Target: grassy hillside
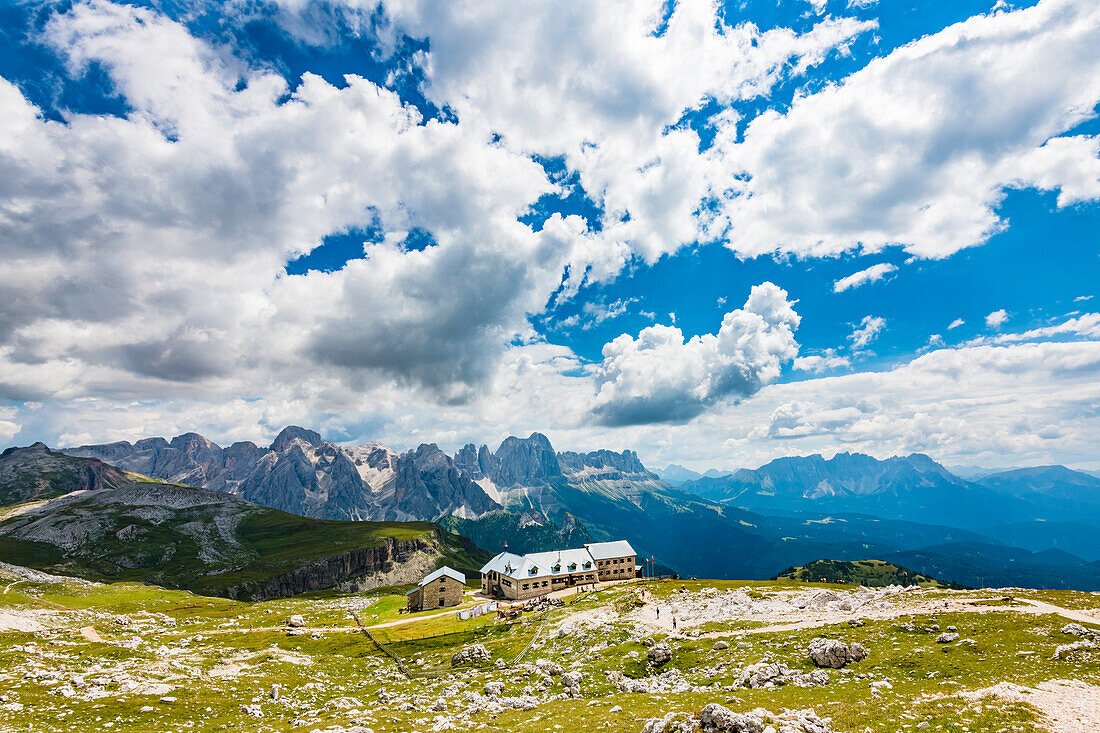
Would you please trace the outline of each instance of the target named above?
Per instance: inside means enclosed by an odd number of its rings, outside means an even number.
[[[822,559],[811,562],[801,567],[789,567],[771,579],[776,580],[787,580],[805,582],[839,583],[872,587],[884,587],[890,585],[948,587],[933,578],[916,572],[901,566],[878,560],[865,560],[851,561]]]
[[[0,560],[56,573],[100,580],[145,582],[207,594],[236,595],[243,587],[250,594],[277,580],[278,594],[327,587],[365,575],[391,572],[419,553],[419,566],[449,564],[466,571],[479,567],[488,556],[465,538],[444,531],[437,525],[425,522],[344,522],[306,518],[255,505],[225,494],[175,485],[131,481],[117,488],[64,496],[18,509],[0,520]]]

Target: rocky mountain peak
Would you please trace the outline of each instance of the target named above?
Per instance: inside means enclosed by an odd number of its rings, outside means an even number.
[[[634,451],[628,450],[618,453],[608,450],[598,450],[583,454],[571,452],[563,452],[558,454],[559,462],[564,471],[576,472],[588,468],[613,471],[625,474],[638,474],[649,473]]]
[[[453,456],[453,462],[458,469],[474,480],[478,480],[485,477],[478,461],[478,454],[477,447],[472,443],[468,443]]]
[[[315,431],[297,426],[287,426],[279,433],[271,445],[271,450],[278,452],[284,452],[290,448],[295,440],[300,440],[305,442],[314,447],[318,446],[323,442],[320,434]]]
[[[562,473],[557,455],[546,436],[536,432],[526,439],[510,436],[503,441],[494,456],[497,465],[493,467],[490,477],[496,485],[505,487],[516,485],[535,485],[560,478]]]

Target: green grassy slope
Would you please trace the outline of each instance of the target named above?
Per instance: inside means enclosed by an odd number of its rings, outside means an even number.
[[[789,567],[772,579],[806,582],[840,583],[873,587],[882,587],[890,585],[948,587],[933,578],[916,572],[901,566],[878,560],[843,561],[824,559],[811,562],[801,567]]]

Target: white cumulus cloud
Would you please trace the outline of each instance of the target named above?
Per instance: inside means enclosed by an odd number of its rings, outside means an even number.
[[[779,376],[781,364],[796,357],[798,347],[793,334],[800,321],[784,291],[770,282],[754,286],[743,308],[726,313],[717,333],[691,337],[685,341],[682,331],[674,326],[655,325],[642,330],[637,338],[624,334],[605,345],[596,378],[598,388],[593,413],[604,424],[619,426],[655,422],[681,422],[691,419],[719,400],[739,400],[750,396]]]
[[[988,314],[985,318],[985,322],[987,327],[996,329],[1001,327],[1009,318],[1009,315],[1005,309],[999,309]]]
[[[1005,225],[995,211],[1007,188],[1032,186],[1059,191],[1059,206],[1100,196],[1095,137],[1056,138],[1093,115],[1100,97],[1100,5],[1090,0],[1042,0],[1030,8],[971,18],[894,50],[838,83],[796,99],[788,112],[771,111],[752,120],[739,144],[732,129],[711,155],[720,156],[730,172],[744,174],[717,196],[711,234],[728,238],[732,249],[747,255],[778,251],[812,255],[833,254],[853,249],[873,251],[898,243],[919,257],[940,258],[981,243]]]

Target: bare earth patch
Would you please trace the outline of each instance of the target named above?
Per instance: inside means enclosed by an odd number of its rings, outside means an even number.
[[[45,628],[35,617],[34,613],[21,613],[17,611],[12,611],[0,610],[0,631],[17,631],[32,632],[41,631]]]
[[[88,641],[93,642],[102,642],[103,640],[93,626],[85,626],[79,630],[82,637]]]
[[[964,694],[969,700],[989,696],[1027,703],[1038,709],[1046,719],[1046,724],[1051,733],[1094,733],[1100,729],[1100,687],[1076,680],[1050,680],[1039,684],[1035,689],[1008,683],[1003,683]]]

